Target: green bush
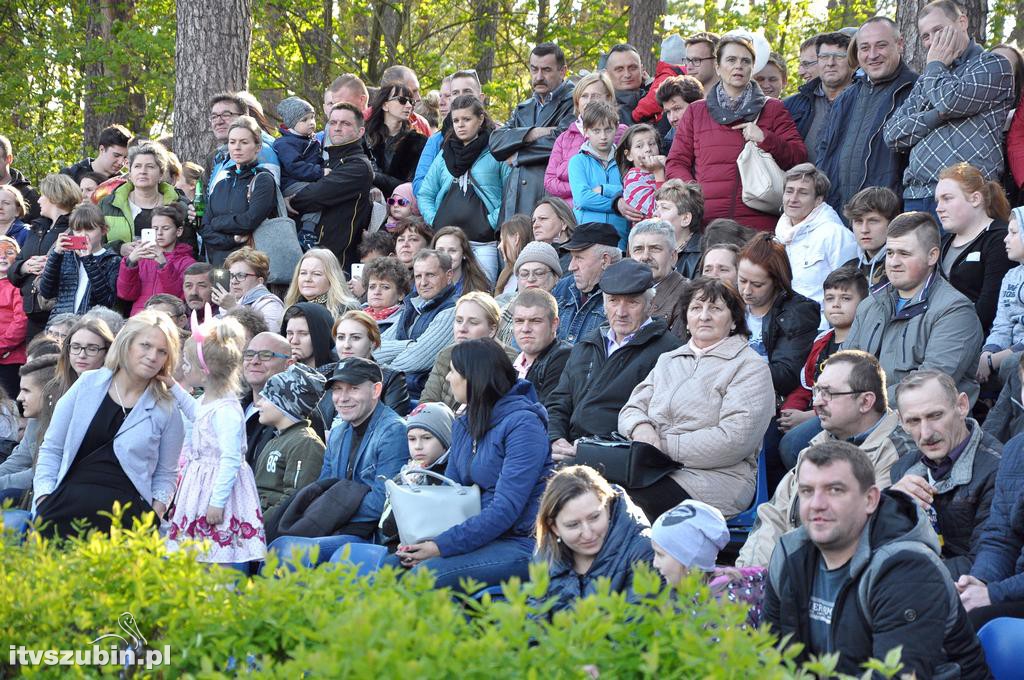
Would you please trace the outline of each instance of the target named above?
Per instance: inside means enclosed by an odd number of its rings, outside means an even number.
[[[834,658],[799,671],[792,660],[796,650],[778,651],[770,632],[741,628],[745,612],[741,606],[716,604],[698,580],[690,580],[676,594],[661,589],[658,577],[648,570],[639,570],[634,589],[647,598],[642,606],[627,605],[622,595],[605,592],[580,601],[573,611],[544,616],[549,604],[534,609],[527,602],[546,593],[547,579],[542,568],[532,571],[533,583],[512,582],[505,587],[507,602],[453,597],[450,591],[432,589],[428,574],[399,581],[389,568],[378,573],[373,584],[344,565],[289,571],[272,559],[267,566],[273,577],[246,579],[233,570],[199,564],[187,553],[166,554],[162,540],[147,522],[134,528],[73,539],[61,545],[32,533],[23,541],[6,531],[0,539],[0,625],[0,675],[83,677],[118,674],[120,667],[54,667],[11,664],[10,645],[33,649],[86,649],[101,633],[118,632],[117,617],[131,611],[149,650],[170,646],[170,665],[135,672],[135,677],[254,677],[397,678],[760,678],[810,677],[809,671],[828,676]]]

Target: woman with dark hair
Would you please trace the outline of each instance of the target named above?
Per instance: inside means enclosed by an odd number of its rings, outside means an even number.
[[[362,308],[376,323],[381,334],[397,321],[401,313],[402,301],[411,289],[411,275],[406,266],[395,257],[378,257],[367,263],[363,272],[362,283],[366,293],[366,301]]]
[[[625,592],[628,601],[637,601],[633,591],[633,568],[636,563],[649,563],[654,557],[650,536],[650,523],[621,487],[609,484],[594,468],[583,465],[575,465],[561,469],[551,478],[541,499],[536,525],[537,547],[534,559],[548,564],[549,582],[546,597],[558,596],[552,612],[568,609],[577,599],[596,593],[599,578],[609,578],[611,592]]]
[[[456,288],[456,296],[471,292],[480,292],[490,294],[493,286],[483,271],[463,230],[456,226],[446,226],[435,232],[430,247],[434,249],[448,254],[452,261],[452,281]]]
[[[501,208],[504,180],[510,171],[509,166],[496,160],[489,150],[489,140],[495,125],[479,100],[471,95],[463,95],[453,100],[450,114],[452,129],[441,144],[441,151],[434,160],[417,195],[419,207],[425,221],[436,230],[451,225],[456,225],[462,228],[490,282],[496,281],[499,269],[497,248],[498,216]]]
[[[58,359],[56,355],[46,354],[29,359],[19,370],[20,380],[18,398],[23,416],[26,420],[23,436],[8,458],[0,466],[0,505],[5,498],[22,499],[31,486],[38,449],[45,433],[45,428],[59,395],[55,394],[57,380],[53,380]]]
[[[495,287],[495,297],[509,299],[515,295],[518,285],[515,269],[515,264],[524,247],[534,240],[532,226],[532,220],[529,216],[518,214],[510,217],[503,222],[500,227],[499,251],[505,265],[499,274]]]
[[[746,306],[746,323],[749,330],[749,346],[768,361],[776,394],[783,399],[800,384],[800,372],[810,351],[820,323],[820,306],[814,301],[795,292],[792,287],[792,271],[784,246],[770,234],[759,234],[741,250],[737,274],[739,291]]]
[[[400,220],[393,233],[395,240],[395,257],[411,272],[414,258],[419,251],[428,247],[433,237],[432,233],[425,222],[421,219],[413,217]]]
[[[666,162],[666,177],[701,184],[705,199],[705,222],[722,217],[732,218],[761,231],[772,231],[778,220],[778,212],[773,214],[752,208],[741,200],[743,190],[737,159],[747,143],[752,142],[769,154],[783,171],[807,160],[806,147],[789,112],[780,100],[765,95],[751,76],[756,51],[748,38],[732,35],[721,38],[716,50],[716,60],[719,82],[708,91],[706,98],[690,105],[680,119]]]
[[[458,588],[460,579],[469,578],[493,586],[513,576],[528,579],[528,567],[534,548],[533,531],[542,492],[552,467],[545,409],[537,400],[531,383],[516,378],[516,372],[502,347],[490,337],[461,342],[453,349],[451,369],[447,379],[458,402],[466,404],[466,411],[455,422],[445,475],[460,485],[477,484],[481,493],[481,512],[428,541],[399,547],[394,559],[407,568],[428,569],[436,576],[436,586]]]
[[[87,315],[76,321],[71,327],[67,336],[62,343],[56,370],[60,396],[66,393],[84,372],[98,369],[103,366],[109,349],[114,341],[114,335],[107,323],[97,318]]]
[[[365,139],[376,168],[373,185],[380,189],[385,196],[390,196],[399,185],[412,181],[419,158],[427,138],[411,127],[409,119],[414,103],[411,91],[402,84],[394,83],[382,86],[371,102],[372,111],[365,124]]]
[[[729,517],[745,510],[754,499],[758,457],[763,437],[775,411],[771,373],[763,360],[748,346],[744,302],[732,286],[717,279],[697,278],[686,288],[680,300],[691,340],[681,347],[661,355],[652,371],[633,391],[618,417],[618,431],[628,438],[655,446],[683,467],[645,488],[626,489],[634,501],[643,509],[651,521],[684,500],[696,499],[714,506]]]

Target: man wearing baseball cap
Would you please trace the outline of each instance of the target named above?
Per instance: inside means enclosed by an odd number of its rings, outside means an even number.
[[[561,280],[552,291],[558,303],[560,325],[558,331],[558,338],[574,344],[606,321],[599,281],[606,268],[622,259],[622,254],[618,247],[619,235],[611,224],[597,222],[588,222],[578,225],[570,240],[561,246],[572,254],[568,270],[572,275]]]
[[[390,478],[397,474],[408,457],[405,423],[392,409],[380,401],[383,380],[382,371],[376,363],[360,357],[350,357],[340,360],[326,383],[339,418],[330,432],[320,479],[332,478],[353,480],[370,488],[345,529],[344,534],[370,538],[380,520],[386,496],[382,479]]]
[[[605,268],[599,282],[608,322],[591,332],[573,347],[558,385],[545,404],[549,413],[549,438],[552,443],[552,458],[558,462],[571,464],[574,457],[576,440],[584,436],[607,435],[615,430],[619,412],[636,386],[647,377],[661,354],[678,348],[682,342],[669,331],[664,319],[650,316],[655,291],[651,267],[627,258]]]

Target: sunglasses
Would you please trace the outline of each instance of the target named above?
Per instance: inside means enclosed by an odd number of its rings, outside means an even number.
[[[408,105],[412,103],[412,99],[408,97],[404,96],[397,96],[389,99],[388,101],[398,101],[400,105],[404,106]]]
[[[395,205],[403,207],[408,206],[411,202],[410,200],[402,197],[393,197],[395,196],[387,198],[387,204],[391,206],[395,206]]]

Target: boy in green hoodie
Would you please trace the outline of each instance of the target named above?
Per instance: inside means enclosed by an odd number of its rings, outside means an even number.
[[[255,405],[259,412],[259,422],[277,429],[277,436],[268,442],[257,459],[254,472],[262,510],[265,515],[298,489],[317,480],[322,469],[325,444],[310,426],[309,415],[317,405],[324,391],[325,378],[315,370],[303,364],[294,364],[284,371],[271,377],[264,387]]]

